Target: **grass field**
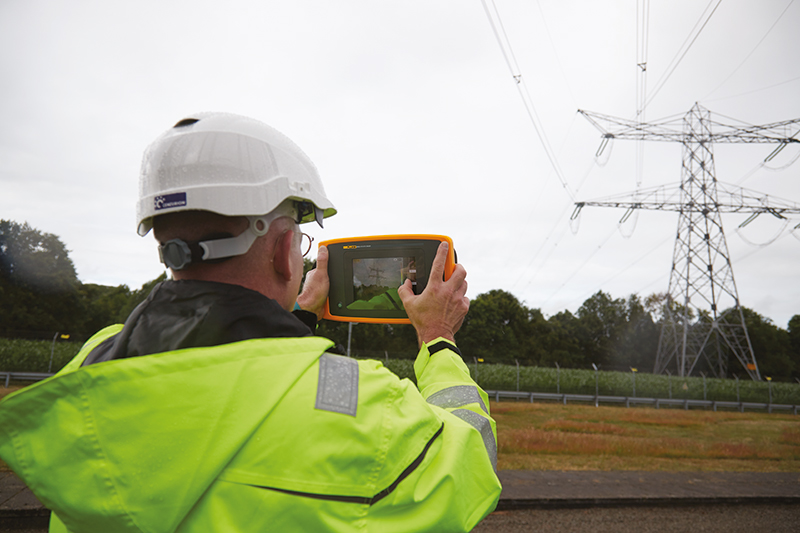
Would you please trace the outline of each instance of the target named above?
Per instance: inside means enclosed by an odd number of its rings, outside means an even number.
[[[498,427],[498,469],[556,470],[723,471],[800,471],[800,417],[787,414],[748,413],[696,410],[581,406],[556,403],[512,402],[491,403],[491,410]],[[13,385],[7,389],[0,387],[0,398],[21,387]],[[0,472],[9,468],[0,460]]]
[[[780,414],[724,412],[697,410],[579,406],[553,403],[502,402],[492,403],[491,410],[498,427],[498,469],[554,470],[726,471],[800,471],[800,417]]]

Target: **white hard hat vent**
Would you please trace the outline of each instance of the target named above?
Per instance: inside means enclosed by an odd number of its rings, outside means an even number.
[[[193,118],[185,118],[176,123],[172,128],[176,128],[188,126],[196,123],[199,122],[199,119]]]

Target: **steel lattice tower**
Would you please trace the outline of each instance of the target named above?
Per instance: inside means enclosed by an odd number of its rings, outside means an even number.
[[[622,220],[626,220],[634,209],[672,210],[679,213],[667,299],[654,372],[662,373],[672,366],[680,376],[689,376],[702,357],[717,377],[726,377],[729,354],[737,359],[754,381],[761,378],[745,324],[721,219],[722,212],[740,212],[753,214],[743,225],[764,212],[781,218],[790,213],[800,213],[800,208],[797,204],[719,182],[715,177],[713,143],[776,143],[781,144],[767,160],[788,144],[800,142],[790,130],[800,119],[757,126],[734,126],[712,120],[710,112],[696,103],[678,124],[674,119],[647,124],[578,110],[604,134],[598,155],[610,139],[656,140],[683,143],[681,182],[676,186],[664,186],[640,190],[630,195],[576,203],[574,219],[585,205],[627,208]]]

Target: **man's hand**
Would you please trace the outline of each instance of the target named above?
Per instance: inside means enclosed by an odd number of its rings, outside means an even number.
[[[444,242],[440,245],[433,263],[427,286],[421,295],[413,295],[411,280],[407,279],[398,292],[408,316],[416,330],[419,342],[426,343],[440,337],[455,342],[454,335],[459,329],[469,309],[469,299],[465,296],[467,288],[466,271],[462,265],[456,264],[454,272],[447,281],[443,281],[444,267],[448,250],[448,243]]]
[[[327,247],[323,246],[318,249],[316,267],[307,273],[304,285],[302,291],[297,298],[297,303],[302,310],[308,311],[316,314],[318,321],[322,319],[325,305],[328,295],[330,286],[327,269],[328,261],[328,252]]]

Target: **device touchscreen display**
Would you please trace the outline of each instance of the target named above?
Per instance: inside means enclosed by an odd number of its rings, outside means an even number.
[[[448,236],[434,235],[383,235],[369,237],[338,239],[322,242],[328,251],[328,272],[330,287],[324,318],[334,321],[397,324],[411,324],[397,290],[408,280],[415,295],[422,294],[426,288],[433,261],[442,242],[449,242],[451,251],[445,260],[443,280],[447,279],[455,267],[455,254],[452,248],[452,241]]]
[[[353,258],[352,263],[352,301],[346,308],[356,310],[365,309],[402,310],[403,306],[398,294],[399,287],[409,278],[412,283],[412,288],[416,294],[417,277],[416,258],[412,256],[402,256],[398,257],[369,257]]]

